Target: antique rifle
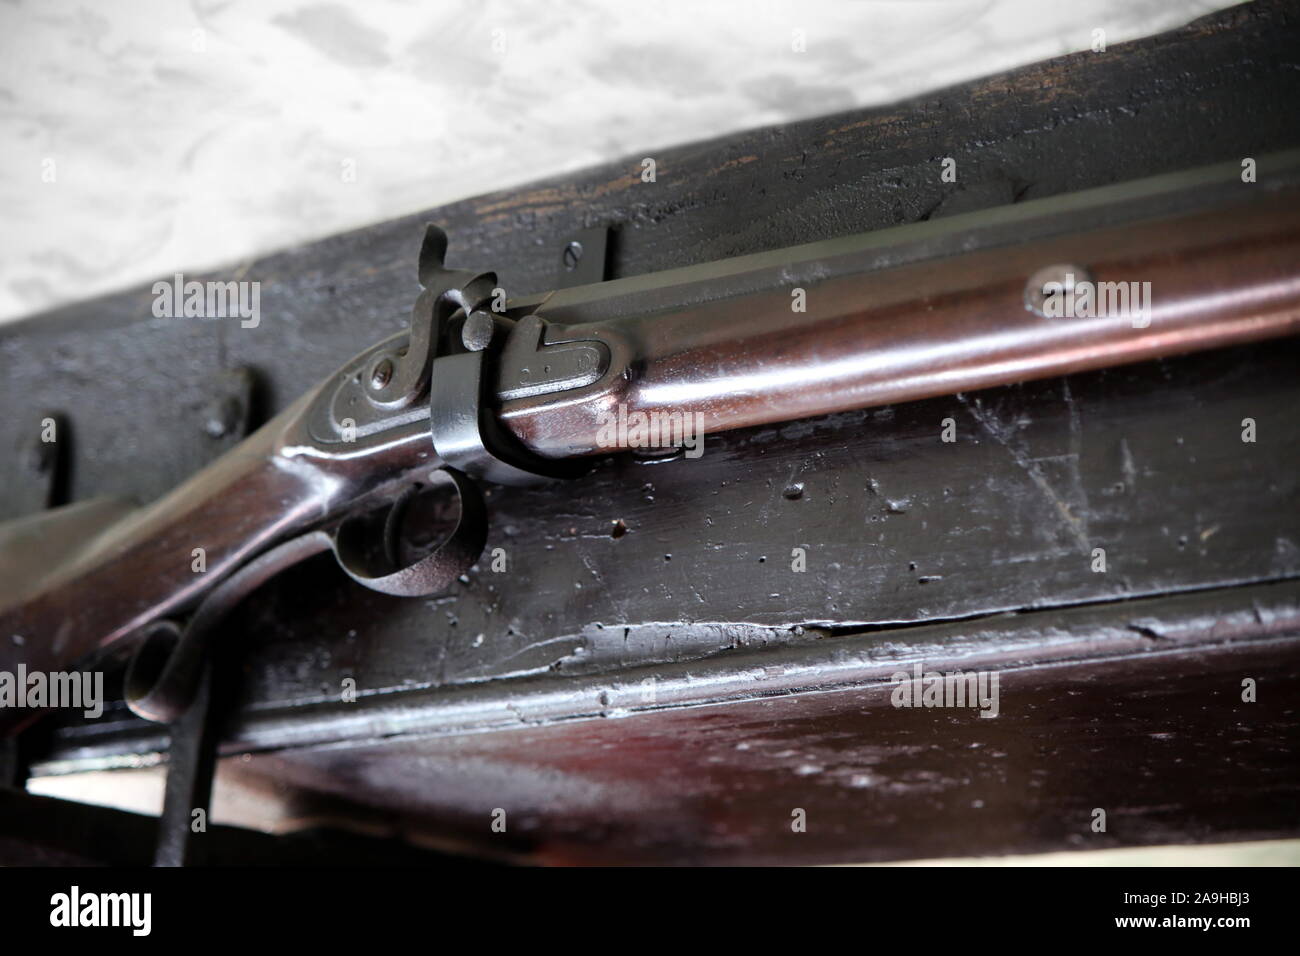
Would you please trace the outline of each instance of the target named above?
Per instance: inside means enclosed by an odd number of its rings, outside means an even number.
[[[614,422],[699,422],[705,434],[979,389],[1258,340],[1300,331],[1300,153],[1259,158],[1259,182],[1245,182],[1236,163],[748,256],[506,300],[493,274],[447,269],[444,233],[430,226],[418,261],[421,286],[408,331],[365,350],[239,445],[159,500],[127,514],[95,502],[67,506],[0,528],[0,670],[57,670],[133,638],[139,648],[127,689],[137,712],[168,720],[182,710],[195,676],[192,654],[230,605],[281,568],[328,549],[351,578],[390,595],[424,595],[444,590],[477,563],[487,537],[487,510],[477,482],[518,484],[579,476],[593,456],[627,451],[639,438]],[[421,491],[449,481],[460,498],[459,519],[441,544],[417,549],[407,533]]]

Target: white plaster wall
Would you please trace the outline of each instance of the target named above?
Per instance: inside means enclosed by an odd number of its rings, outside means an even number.
[[[750,2],[457,0],[453,2],[273,0],[91,2],[87,0],[0,0],[0,321],[185,270],[237,265],[258,254],[448,201],[664,146],[900,98],[1093,45],[1094,30],[1105,30],[1107,44],[1171,28],[1229,3],[1204,0],[915,0],[911,2],[754,0]]]

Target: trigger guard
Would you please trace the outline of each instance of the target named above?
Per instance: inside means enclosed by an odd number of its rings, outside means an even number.
[[[443,468],[438,472],[451,480],[456,489],[460,504],[460,513],[455,527],[439,546],[413,563],[402,567],[395,567],[391,557],[376,558],[363,547],[364,526],[359,518],[346,519],[334,533],[334,553],[339,566],[353,580],[370,589],[394,596],[417,597],[433,595],[446,590],[478,561],[486,542],[487,532],[486,505],[480,490],[473,480],[455,469]]]

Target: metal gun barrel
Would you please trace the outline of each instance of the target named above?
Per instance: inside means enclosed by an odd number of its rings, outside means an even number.
[[[553,405],[544,397],[505,403],[503,418],[526,447],[550,457],[609,452],[609,417],[697,415],[706,434],[1001,385],[1236,344],[1300,331],[1300,183],[1267,192],[1239,182],[1224,202],[1222,183],[1211,207],[1069,232],[1072,218],[1086,218],[1083,211],[1054,216],[1054,235],[1034,239],[1035,220],[1024,223],[1025,240],[855,271],[850,263],[819,282],[816,256],[784,270],[797,276],[783,281],[781,268],[769,268],[768,287],[641,315],[619,315],[583,324],[584,315],[617,310],[617,288],[606,297],[547,307],[552,321],[573,322],[568,334],[605,341],[625,362],[582,400],[570,392]],[[823,273],[864,252],[833,253],[822,257]],[[1042,300],[1042,284],[1055,279],[1068,288],[1049,296],[1060,309]],[[647,294],[640,288],[624,291],[631,310]],[[943,233],[948,247],[964,244],[959,228]],[[966,243],[978,247],[983,226],[975,225]],[[891,258],[877,246],[868,248],[875,260]],[[904,246],[911,226],[894,230]]]

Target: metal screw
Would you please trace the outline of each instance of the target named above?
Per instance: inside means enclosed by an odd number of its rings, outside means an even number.
[[[1026,309],[1042,317],[1046,317],[1045,304],[1048,297],[1045,286],[1055,283],[1059,288],[1059,294],[1072,297],[1078,284],[1093,279],[1087,268],[1076,264],[1063,263],[1051,265],[1038,270],[1029,278],[1024,289],[1023,300]]]
[[[372,369],[370,381],[371,388],[376,391],[381,390],[391,381],[394,370],[393,362],[388,358],[382,358]]]
[[[633,460],[642,463],[660,463],[674,460],[684,456],[684,449],[679,446],[657,446],[653,447],[638,447],[630,449]]]
[[[243,409],[238,399],[232,396],[225,396],[209,402],[204,412],[204,432],[213,439],[224,438],[236,429],[243,415]]]
[[[562,254],[562,263],[567,271],[572,271],[576,269],[583,256],[584,250],[581,242],[574,240],[566,244]]]
[[[483,311],[475,311],[466,318],[461,331],[462,342],[466,349],[477,352],[488,348],[499,334],[505,334],[501,327],[507,321]]]

